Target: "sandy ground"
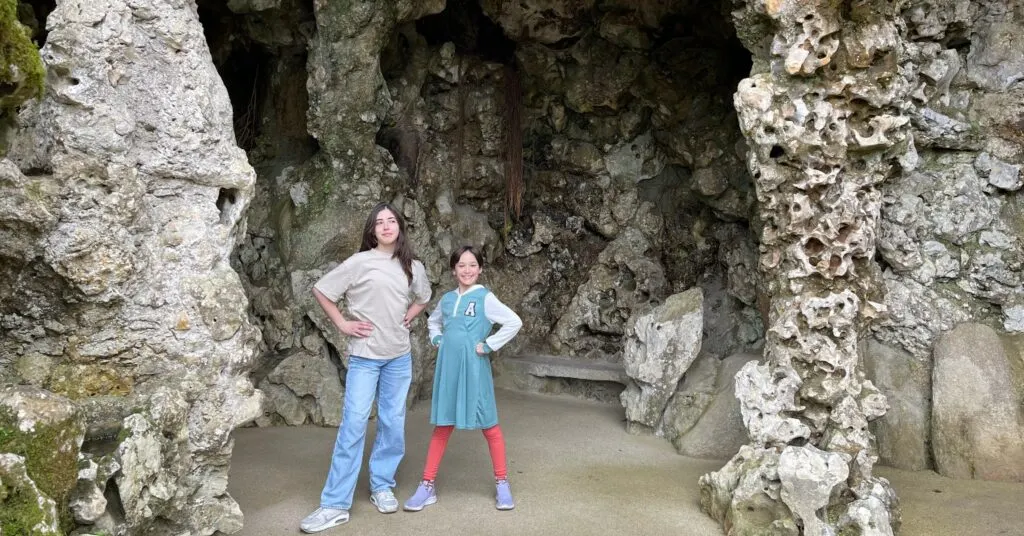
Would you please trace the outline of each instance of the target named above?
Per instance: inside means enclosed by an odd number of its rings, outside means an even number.
[[[691,536],[722,535],[721,527],[699,510],[698,476],[721,467],[722,462],[681,457],[662,438],[629,436],[623,429],[623,408],[572,399],[499,390],[499,412],[507,443],[509,474],[518,507],[510,512],[497,512],[493,503],[494,486],[486,444],[480,432],[456,432],[450,441],[437,481],[439,502],[418,513],[379,514],[368,501],[367,475],[364,462],[350,522],[321,534],[404,534],[431,535],[486,534],[500,535],[675,534]],[[246,517],[242,536],[299,534],[299,520],[317,507],[337,429],[311,427],[289,428],[244,428],[237,431],[229,488]],[[1024,536],[1024,484],[951,480],[930,472],[917,473],[879,468],[876,473],[890,479],[900,495],[903,513],[902,536]],[[396,493],[401,503],[411,494],[420,478],[430,432],[428,403],[419,403],[407,417],[407,454],[398,472]]]

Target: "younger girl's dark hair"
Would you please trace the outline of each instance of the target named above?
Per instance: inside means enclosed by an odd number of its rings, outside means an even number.
[[[388,210],[394,215],[399,227],[399,234],[396,241],[393,257],[398,259],[411,286],[413,277],[412,270],[412,263],[416,258],[411,245],[406,239],[406,229],[404,220],[399,211],[389,204],[382,202],[373,207],[365,223],[359,252],[365,251],[375,248],[378,244],[377,239],[374,232],[377,218],[381,211]]]
[[[484,259],[482,254],[474,247],[470,245],[464,245],[453,252],[450,258],[450,268],[454,269],[458,263],[462,255],[467,252],[471,253],[477,261],[480,268],[484,268]]]

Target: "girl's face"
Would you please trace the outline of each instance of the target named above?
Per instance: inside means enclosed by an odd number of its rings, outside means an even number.
[[[468,287],[474,285],[477,281],[482,270],[476,258],[472,252],[467,251],[462,254],[458,262],[453,270],[453,274],[459,283],[461,287]]]
[[[383,209],[377,215],[374,230],[374,235],[377,240],[378,245],[389,246],[394,244],[399,237],[400,229],[396,216],[388,209]]]

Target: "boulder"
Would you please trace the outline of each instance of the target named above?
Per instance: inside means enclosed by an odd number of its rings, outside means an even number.
[[[1024,430],[1021,412],[1021,356],[1012,346],[1004,343],[993,329],[983,325],[967,323],[958,326],[940,338],[934,350],[932,430],[932,445],[937,472],[952,478],[973,478],[989,480],[1024,481]]]
[[[703,298],[700,288],[694,288],[682,293],[673,295],[650,313],[638,317],[627,327],[623,361],[626,372],[631,381],[621,396],[629,428],[633,431],[652,430],[659,424],[666,407],[682,376],[697,357],[700,350],[703,324]]]

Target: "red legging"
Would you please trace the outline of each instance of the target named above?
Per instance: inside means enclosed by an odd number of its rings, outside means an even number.
[[[431,481],[435,479],[449,439],[455,426],[448,425],[446,426],[436,426],[432,435],[428,450],[426,462],[423,476],[423,480]],[[498,480],[506,479],[507,475],[504,440],[500,426],[496,425],[481,431],[486,439],[490,453],[495,477]]]

